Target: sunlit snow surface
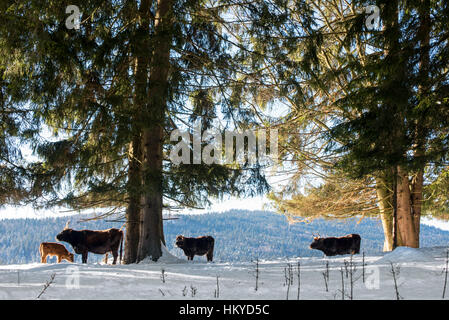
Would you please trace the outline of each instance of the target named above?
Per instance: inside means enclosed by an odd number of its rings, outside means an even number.
[[[350,255],[334,257],[283,259],[259,262],[259,274],[258,291],[255,290],[256,280],[256,263],[207,263],[205,257],[195,257],[193,262],[176,258],[164,249],[162,258],[156,264],[149,259],[143,263],[128,265],[83,264],[62,263],[58,264],[48,264],[0,265],[0,299],[36,299],[41,293],[40,299],[216,299],[218,275],[219,299],[287,299],[287,290],[291,301],[298,298],[298,261],[300,264],[300,299],[342,299],[342,273],[345,290],[344,299],[350,299],[350,275],[346,276],[350,261]],[[376,256],[365,256],[365,282],[363,282],[362,255],[354,255],[353,260],[355,270],[353,277],[353,299],[396,299],[393,277],[391,271],[393,266],[399,273],[397,277],[399,296],[404,299],[441,299],[444,285],[447,247],[415,249],[401,247],[392,252]],[[328,262],[329,277],[328,292],[325,287],[326,262]],[[54,273],[54,280],[42,294],[44,286]],[[286,276],[290,275],[293,281],[290,286],[286,285]]]

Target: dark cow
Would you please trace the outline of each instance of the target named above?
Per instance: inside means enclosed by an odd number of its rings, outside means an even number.
[[[320,250],[327,256],[331,256],[349,254],[358,254],[360,250],[360,245],[361,239],[360,235],[356,234],[351,234],[341,237],[327,237],[329,238],[314,237],[314,241],[311,243],[310,248]]]
[[[199,255],[201,256],[206,254],[208,262],[213,260],[214,238],[210,236],[204,236],[196,238],[191,238],[185,237],[179,234],[176,239],[176,246],[182,249],[189,260],[193,260],[195,255]]]
[[[79,231],[68,228],[68,222],[63,231],[56,236],[57,240],[69,243],[77,254],[82,254],[82,263],[87,263],[88,251],[97,254],[105,254],[112,251],[113,259],[113,264],[115,264],[118,256],[118,250],[120,245],[120,263],[122,259],[123,231],[115,228],[104,230],[81,230]]]

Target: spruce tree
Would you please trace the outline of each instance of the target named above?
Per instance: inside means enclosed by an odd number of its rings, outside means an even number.
[[[114,213],[126,217],[126,263],[132,263],[148,257],[156,261],[162,253],[160,245],[164,243],[162,220],[163,209],[206,206],[212,197],[220,197],[225,194],[249,195],[266,191],[268,186],[258,165],[244,164],[173,164],[168,157],[174,144],[170,139],[170,132],[177,128],[192,132],[193,123],[201,119],[203,131],[214,126],[221,121],[231,128],[239,128],[250,122],[253,116],[251,112],[239,109],[240,97],[233,88],[237,63],[226,36],[220,28],[221,14],[227,10],[227,3],[219,4],[199,1],[114,1],[106,5],[101,0],[76,3],[82,12],[80,29],[68,29],[65,24],[67,3],[31,0],[19,5],[11,1],[2,12],[2,16],[18,20],[23,13],[27,18],[16,32],[27,41],[18,48],[32,67],[24,74],[29,94],[23,96],[15,95],[15,99],[29,104],[33,120],[33,130],[28,139],[39,160],[27,165],[32,173],[32,191],[36,196],[35,206],[65,206],[75,210],[107,208],[102,217]],[[50,137],[43,140],[41,132],[46,132]]]
[[[264,3],[266,10],[257,10],[262,17],[273,16],[276,11],[284,24],[262,24],[268,31],[254,33],[254,42],[262,47],[275,41],[284,50],[273,57],[261,56],[268,78],[275,79],[269,100],[288,104],[290,111],[281,123],[281,154],[285,160],[287,172],[294,172],[289,184],[279,192],[271,195],[279,209],[287,214],[310,216],[347,217],[358,213],[363,216],[377,213],[373,201],[376,197],[386,236],[386,249],[391,250],[394,245],[406,245],[415,247],[419,245],[419,224],[423,201],[424,177],[430,187],[437,176],[423,175],[426,170],[444,167],[447,156],[447,115],[447,92],[443,93],[447,84],[447,52],[445,42],[448,28],[441,23],[447,15],[447,5],[443,3],[388,1],[375,2],[380,10],[380,24],[369,30],[366,23],[369,16],[366,7],[372,4],[365,1],[297,2],[295,7],[288,2]],[[340,202],[345,195],[349,197],[347,207]],[[304,184],[307,195],[301,195]]]

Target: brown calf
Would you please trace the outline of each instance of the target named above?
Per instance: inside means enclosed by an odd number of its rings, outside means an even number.
[[[57,243],[44,242],[40,244],[39,250],[41,257],[41,263],[47,263],[47,257],[50,256],[57,256],[57,263],[59,263],[64,259],[70,262],[74,262],[74,255],[67,250],[64,245]]]

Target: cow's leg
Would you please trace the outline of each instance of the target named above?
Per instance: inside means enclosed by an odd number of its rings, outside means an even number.
[[[213,261],[213,252],[211,251],[207,253],[207,261],[210,262],[208,261]]]
[[[115,251],[112,251],[113,259],[113,263],[111,264],[115,265],[118,257],[118,253],[116,249]]]
[[[61,256],[57,256],[57,263],[61,263],[62,259]]]
[[[88,253],[88,251],[84,251],[82,254],[82,263],[87,263]]]
[[[43,256],[42,258],[41,256],[41,262],[43,263],[47,263],[47,256]]]
[[[104,259],[104,263],[107,264],[108,262],[108,253],[106,253]]]

